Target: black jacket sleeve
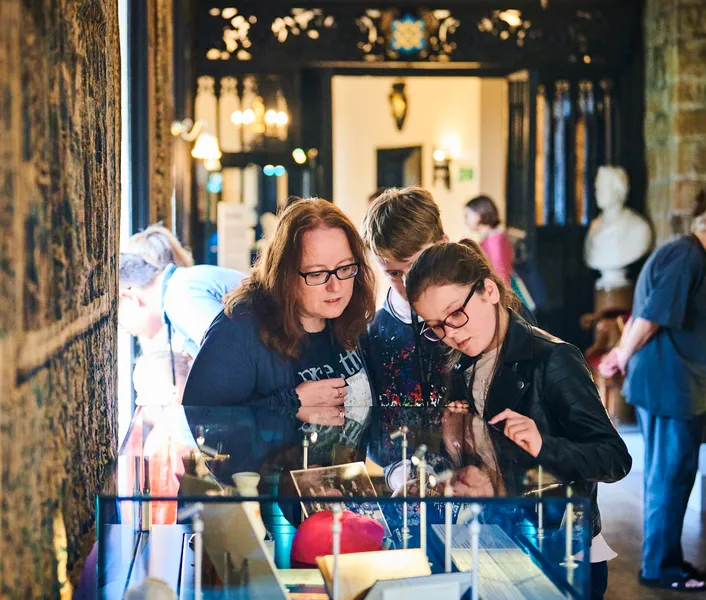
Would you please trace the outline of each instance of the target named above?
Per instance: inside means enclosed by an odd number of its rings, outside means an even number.
[[[569,344],[561,343],[554,346],[545,364],[543,380],[544,401],[551,421],[556,424],[554,435],[543,435],[543,443],[537,459],[543,465],[558,476],[574,481],[580,480],[594,482],[615,482],[625,477],[630,470],[632,461],[625,444],[616,431],[603,406],[589,370],[580,351]]]

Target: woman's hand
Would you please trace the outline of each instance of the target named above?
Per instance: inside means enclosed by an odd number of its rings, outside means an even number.
[[[297,386],[296,391],[302,405],[297,414],[297,418],[305,422],[322,425],[340,426],[344,424],[345,416],[345,410],[343,406],[347,393],[345,380],[340,378],[315,381],[307,381]]]
[[[296,387],[296,392],[303,407],[333,407],[342,405],[345,401],[347,392],[345,379],[339,378],[316,381],[307,381],[302,383]]]
[[[508,409],[506,409],[489,421],[489,425],[494,425],[504,420],[503,433],[515,443],[536,458],[541,450],[542,444],[542,438],[535,423],[532,419]]]

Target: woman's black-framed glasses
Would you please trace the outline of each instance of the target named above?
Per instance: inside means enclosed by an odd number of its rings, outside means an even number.
[[[299,271],[299,275],[304,278],[306,285],[311,286],[319,286],[327,283],[332,275],[335,275],[341,281],[355,277],[359,270],[359,262],[341,266],[333,270],[322,270],[304,273],[304,272]]]
[[[465,311],[465,309],[473,295],[482,285],[483,281],[479,279],[471,288],[469,293],[460,308],[451,313],[441,322],[435,325],[425,325],[421,332],[427,339],[433,342],[438,342],[442,340],[446,337],[445,327],[459,329],[468,323],[469,317]]]

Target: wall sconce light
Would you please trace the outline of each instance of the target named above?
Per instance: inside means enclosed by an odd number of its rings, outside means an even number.
[[[255,121],[255,115],[253,109],[247,109],[244,111],[237,110],[233,112],[231,116],[231,120],[235,126],[244,125],[242,124],[248,125]]]
[[[222,154],[220,150],[217,138],[212,134],[204,130],[206,123],[198,120],[195,124],[190,118],[185,120],[172,122],[171,131],[172,135],[180,137],[188,142],[196,142],[191,152],[192,157],[207,161],[216,161],[221,158]]]
[[[207,132],[203,132],[198,137],[191,153],[194,158],[206,161],[214,161],[220,159],[222,155],[219,146],[217,138],[213,135]]]
[[[393,84],[391,92],[389,96],[389,100],[392,114],[398,130],[402,130],[407,114],[408,104],[405,92],[405,83],[401,82]]]
[[[231,115],[231,121],[235,126],[252,129],[252,133],[257,136],[265,136],[271,138],[278,138],[286,141],[288,133],[289,116],[286,111],[272,109],[264,110],[264,103],[257,112],[250,108],[243,111],[239,110],[234,111]],[[260,120],[258,118],[258,113],[263,113]]]
[[[436,149],[433,153],[433,159],[434,163],[433,172],[433,181],[436,186],[438,180],[442,181],[447,189],[451,189],[450,163],[451,161],[450,151],[443,149]]]

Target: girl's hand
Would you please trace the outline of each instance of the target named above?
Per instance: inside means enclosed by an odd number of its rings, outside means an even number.
[[[515,412],[509,409],[506,409],[489,421],[489,425],[495,425],[500,422],[504,421],[503,433],[515,443],[536,458],[541,450],[542,444],[542,438],[534,421],[528,417]]]

